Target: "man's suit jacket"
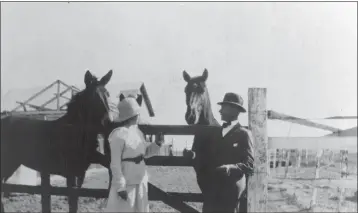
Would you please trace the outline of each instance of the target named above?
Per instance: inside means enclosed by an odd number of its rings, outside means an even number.
[[[212,168],[209,169],[216,173],[223,173],[223,171],[218,171],[216,168],[223,165],[231,165],[230,173],[222,174],[227,176],[231,180],[237,180],[241,179],[242,175],[246,175],[253,172],[253,165],[254,161],[253,154],[253,141],[251,131],[243,127],[238,123],[224,136],[222,136],[222,128],[217,132],[213,136],[211,146],[211,157],[212,155],[211,164]]]

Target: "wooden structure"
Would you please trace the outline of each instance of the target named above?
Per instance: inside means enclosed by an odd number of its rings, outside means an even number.
[[[51,120],[56,119],[60,117],[65,113],[68,102],[74,94],[75,94],[80,90],[74,86],[70,86],[66,84],[60,80],[57,80],[52,83],[41,90],[26,100],[24,101],[17,101],[18,105],[10,111],[11,115],[20,116],[28,116],[32,118],[41,119]],[[42,95],[46,92],[51,90],[54,87],[56,87],[57,91],[54,95],[55,96],[40,105],[36,105],[31,103],[30,102]],[[56,107],[48,107],[48,106],[56,101]],[[70,97],[65,96],[70,92]],[[65,100],[64,104],[62,100]]]
[[[248,212],[267,212],[268,189],[267,184],[270,177],[269,160],[269,149],[319,149],[326,148],[340,150],[346,148],[357,149],[357,136],[339,137],[297,137],[293,138],[267,137],[267,119],[277,119],[291,121],[303,125],[328,130],[334,132],[341,131],[335,128],[280,113],[266,110],[266,99],[267,92],[265,88],[250,88],[248,92],[248,102],[249,128],[252,132],[254,143],[254,174],[249,178],[248,187]],[[150,184],[149,187],[149,200],[160,200],[178,210],[182,212],[194,212],[197,211],[184,203],[184,201],[197,202],[202,201],[201,194],[191,193],[172,193],[163,191]],[[210,132],[210,126],[167,125],[166,125],[140,125],[140,127],[146,135],[154,135],[160,132],[169,135],[191,135],[203,128]],[[146,160],[147,165],[160,166],[190,166],[184,158],[180,156],[155,156]],[[42,191],[40,187],[26,186],[8,184],[4,186],[4,191],[23,192],[34,194],[38,194]],[[79,195],[89,197],[106,198],[108,194],[107,189],[83,189],[78,190]],[[67,194],[67,189],[63,187],[52,187],[50,191],[51,195],[63,195]],[[318,186],[320,180],[316,179],[311,183]],[[340,184],[348,181],[346,180],[342,181],[338,180]],[[342,190],[341,199],[345,197]],[[311,207],[314,209],[314,202]],[[337,210],[340,211],[340,205]],[[340,188],[344,188],[343,184]]]

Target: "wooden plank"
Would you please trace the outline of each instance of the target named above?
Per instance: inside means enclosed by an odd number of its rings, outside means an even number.
[[[76,92],[82,91],[80,89],[75,86],[72,86],[72,90],[74,90]]]
[[[78,89],[76,87],[67,85],[67,84],[60,80],[58,80],[59,84],[61,84],[67,88],[67,89],[71,89],[72,88],[73,89],[74,88]]]
[[[248,106],[249,128],[252,132],[253,141],[254,149],[254,174],[249,178],[248,183],[248,212],[267,212],[267,208],[268,192],[267,186],[269,174],[268,175],[269,167],[269,161],[267,137],[267,125],[266,102],[266,88],[249,88],[248,95]]]
[[[357,119],[357,116],[334,116],[325,118],[323,119]]]
[[[348,129],[340,130],[342,131],[332,133],[324,136],[324,137],[337,136],[343,137],[352,136],[357,136],[357,128],[358,130],[357,126],[355,127],[353,127]]]
[[[43,111],[47,110],[51,110],[51,109],[35,105],[31,104],[18,101],[15,102],[24,106],[26,106],[26,105],[36,110],[40,110]],[[27,111],[28,110],[24,111],[27,112]]]
[[[332,150],[341,150],[342,148],[346,148],[353,151],[357,150],[357,137],[337,137],[334,136],[330,137],[288,137],[290,138],[284,137],[268,137],[268,143],[269,149],[279,148],[280,149],[307,149],[316,150],[324,148]]]
[[[146,164],[146,165],[155,166],[176,166],[174,167],[180,166],[189,167],[193,166],[191,161],[187,159],[182,156],[154,156],[145,160]]]
[[[24,193],[33,194],[41,194],[41,186],[37,186],[21,185],[4,183],[2,186],[2,192]],[[108,189],[83,188],[79,188],[78,191],[78,195],[81,197],[106,198],[108,198]],[[170,196],[176,197],[184,201],[193,202],[202,202],[203,199],[201,193],[185,193],[171,192],[166,192]],[[68,196],[68,187],[55,187],[51,186],[50,191],[51,195],[60,196]],[[149,200],[161,200],[163,196],[158,196],[157,194],[150,190],[149,191]]]
[[[27,111],[27,109],[25,105],[23,104],[22,103],[23,109],[26,113]]]
[[[287,121],[310,127],[321,129],[333,132],[335,132],[342,130],[340,129],[326,125],[313,122],[308,120],[295,117],[287,115],[270,110],[268,112],[268,117],[269,119],[273,119]]]
[[[50,88],[58,82],[56,81],[54,82],[43,89],[37,93],[35,94],[25,101],[23,102],[26,104],[40,95]],[[12,112],[17,110],[18,109],[22,107],[22,105],[20,105],[18,106],[12,110],[11,110]]]
[[[145,87],[144,83],[143,82],[140,88],[140,91],[142,94],[146,105],[149,113],[150,117],[154,117],[155,115],[154,110],[150,101],[149,96]]]
[[[57,99],[57,96],[56,96],[52,98],[41,105],[41,107],[45,107],[47,105],[51,103]],[[59,94],[61,96],[65,94],[67,92],[71,90],[71,88],[68,88],[66,89]]]
[[[50,110],[48,111],[35,111],[19,112],[10,112],[9,114],[10,116],[23,115],[63,115],[67,112],[65,111],[60,111]]]
[[[165,192],[157,187],[149,183],[148,186],[149,194],[149,198],[151,198],[151,196],[155,197],[160,201],[173,208],[179,212],[198,212],[197,210],[183,202],[185,200],[183,196],[177,196],[172,193],[171,194],[166,192]],[[191,202],[193,202],[195,197],[191,197],[190,203]]]
[[[65,96],[61,95],[59,97],[67,100],[71,100],[71,99]],[[55,96],[57,96],[57,93],[54,93]]]
[[[40,184],[41,190],[41,198],[42,212],[51,212],[51,195],[50,174],[48,173],[40,173],[41,177],[41,186]]]
[[[165,135],[196,135],[194,134],[201,131],[205,131],[209,132],[214,128],[219,128],[216,126],[212,126],[192,125],[139,125],[139,128],[146,134],[150,135],[154,135],[161,132]]]

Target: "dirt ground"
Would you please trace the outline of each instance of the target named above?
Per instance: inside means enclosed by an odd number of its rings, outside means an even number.
[[[268,184],[269,195],[267,209],[268,212],[305,212],[309,209],[313,189],[310,178],[314,177],[314,168],[303,168],[295,174],[293,168],[289,168],[289,177],[284,178],[284,169],[271,170],[271,178]],[[150,182],[159,188],[169,192],[192,192],[199,193],[200,191],[196,183],[195,175],[192,168],[182,167],[148,167],[150,176]],[[331,183],[328,178],[335,179],[339,178],[339,174],[334,166],[321,171],[321,178],[317,195],[317,205],[315,209],[316,212],[336,212],[338,203],[338,194],[336,185]],[[6,212],[41,212],[40,195],[13,194],[10,198],[3,199]],[[106,169],[92,169],[86,176],[83,188],[108,188],[108,174]],[[85,198],[81,197],[79,200],[79,212],[100,212],[105,205],[106,199]],[[343,212],[357,212],[357,193],[356,186],[352,186],[353,189],[347,189],[343,206]],[[68,211],[68,207],[67,198],[63,196],[52,196],[52,212],[64,212]],[[151,212],[179,212],[160,201],[150,201],[150,208]],[[53,186],[65,186],[64,179],[54,178],[51,182]],[[201,212],[202,203],[191,202],[187,204]],[[356,173],[349,176],[347,183],[357,183],[357,176]]]

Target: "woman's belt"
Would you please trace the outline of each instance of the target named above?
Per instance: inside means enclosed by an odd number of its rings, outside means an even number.
[[[137,164],[138,164],[142,161],[144,160],[144,155],[142,154],[136,157],[122,159],[122,161],[126,161],[133,162]]]

